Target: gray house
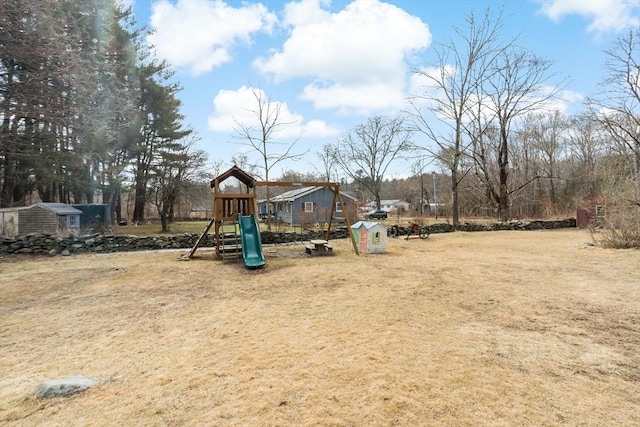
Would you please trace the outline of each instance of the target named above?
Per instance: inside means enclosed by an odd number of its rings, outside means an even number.
[[[7,237],[14,237],[18,235],[23,235],[31,233],[66,234],[80,229],[80,219],[81,211],[69,205],[60,203],[38,203],[28,207],[0,209],[0,235]]]
[[[268,210],[279,220],[291,225],[308,225],[323,224],[329,221],[334,192],[328,187],[312,186],[314,187],[303,187],[283,193],[270,199],[271,205],[267,211],[266,200],[258,200],[258,212],[262,215],[266,215]],[[340,192],[345,205],[344,209],[352,209],[355,213],[356,198],[344,192]],[[339,201],[336,197],[336,205],[334,208],[334,221],[344,222],[343,208],[340,205]]]

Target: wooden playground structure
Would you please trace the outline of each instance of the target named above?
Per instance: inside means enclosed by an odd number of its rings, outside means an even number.
[[[334,217],[337,200],[343,208],[343,213],[355,253],[359,254],[357,245],[350,229],[350,222],[342,195],[340,193],[338,183],[305,181],[301,182],[286,181],[257,181],[250,175],[238,167],[234,166],[210,181],[213,192],[213,217],[208,224],[187,256],[188,260],[193,257],[198,248],[206,238],[210,229],[214,227],[216,258],[224,260],[245,257],[245,263],[249,268],[254,268],[247,264],[246,255],[247,249],[246,245],[252,243],[243,239],[243,227],[239,222],[247,217],[252,217],[255,224],[257,237],[253,244],[261,246],[259,231],[257,227],[257,203],[256,190],[258,186],[303,187],[312,186],[329,188],[333,194],[333,200],[325,233],[325,240],[329,241],[331,227]],[[221,193],[221,184],[226,180],[233,177],[245,186],[247,193]],[[261,257],[262,252],[261,248],[253,248],[260,253],[257,255]],[[262,264],[256,267],[264,266],[264,257],[262,257]]]

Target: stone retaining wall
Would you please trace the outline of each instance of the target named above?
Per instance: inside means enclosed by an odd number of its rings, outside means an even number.
[[[0,238],[0,254],[29,254],[70,255],[76,253],[101,253],[131,251],[171,249],[187,249],[192,248],[200,235],[193,233],[184,233],[175,235],[144,237],[140,237],[129,235],[110,235],[94,234],[82,236],[71,236],[65,237],[48,234],[31,234],[14,238]],[[473,223],[464,223],[460,225],[460,231],[526,230],[573,228],[577,226],[575,218],[551,221],[515,221],[504,223],[485,224]],[[325,238],[325,231],[311,231],[300,233],[278,232],[270,232],[266,231],[261,233],[262,243],[266,245],[308,241],[317,238]],[[453,228],[448,224],[436,224],[429,227],[432,234],[451,232]],[[331,231],[330,240],[348,238],[348,230],[343,227]],[[214,236],[210,233],[200,247],[215,247]]]

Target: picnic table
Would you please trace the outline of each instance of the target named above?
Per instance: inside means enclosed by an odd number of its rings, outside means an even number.
[[[310,245],[306,245],[306,253],[313,256],[318,255],[333,255],[333,248],[329,245],[327,240],[321,239],[314,239],[309,241]]]

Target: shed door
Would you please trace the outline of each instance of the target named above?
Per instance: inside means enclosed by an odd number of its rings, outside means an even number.
[[[68,231],[67,224],[67,216],[65,215],[59,215],[58,218],[58,232],[64,233]]]

